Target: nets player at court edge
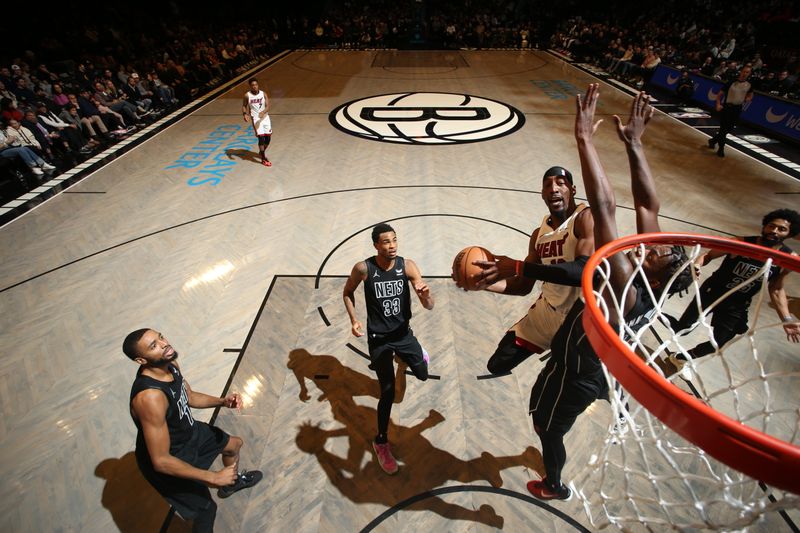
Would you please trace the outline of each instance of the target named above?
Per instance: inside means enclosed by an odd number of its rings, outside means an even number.
[[[562,167],[554,166],[545,172],[542,182],[542,197],[549,211],[530,238],[524,276],[508,277],[514,272],[507,272],[501,276],[496,264],[489,262],[477,262],[484,270],[476,288],[507,295],[526,295],[530,293],[537,279],[543,281],[540,294],[525,316],[510,328],[500,341],[495,352],[488,361],[487,368],[492,374],[506,374],[534,353],[541,353],[550,348],[551,340],[580,293],[580,276],[586,263],[594,250],[593,220],[591,211],[585,203],[576,204],[575,199],[576,190],[571,173]]]
[[[254,486],[262,479],[262,473],[257,470],[237,474],[240,450],[244,441],[239,437],[229,435],[217,427],[193,419],[190,408],[211,408],[216,407],[241,408],[243,398],[236,392],[221,398],[193,391],[184,379],[177,362],[178,354],[162,334],[152,329],[139,329],[128,334],[123,342],[123,352],[132,360],[140,365],[130,393],[130,413],[138,430],[135,454],[137,463],[144,477],[173,507],[182,518],[193,521],[193,532],[212,532],[217,508],[207,487],[218,487],[218,497],[225,498],[240,490]],[[218,471],[208,471],[216,457],[221,454],[224,467]]]
[[[242,110],[245,123],[249,117],[254,129],[255,134],[258,139],[259,152],[262,164],[268,167],[272,166],[265,153],[267,148],[270,144],[272,132],[271,121],[268,114],[270,105],[269,99],[265,92],[259,89],[258,79],[252,77],[249,81],[250,90],[244,95]]]
[[[355,305],[355,291],[360,283],[364,281],[364,290],[367,313],[367,328],[370,368],[376,372],[380,387],[380,397],[377,410],[377,434],[372,444],[380,466],[388,475],[398,472],[398,465],[392,454],[387,434],[391,410],[395,395],[395,376],[393,359],[395,355],[406,364],[420,381],[428,380],[428,355],[416,339],[409,325],[412,314],[409,287],[413,287],[424,309],[433,310],[434,299],[417,266],[413,261],[397,255],[397,235],[390,225],[382,223],[375,226],[372,231],[372,241],[378,254],[355,264],[343,290],[344,305],[351,321],[351,333],[358,338],[364,335],[363,324],[356,318]]]

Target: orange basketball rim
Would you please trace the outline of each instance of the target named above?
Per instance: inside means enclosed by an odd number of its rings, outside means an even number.
[[[777,488],[800,494],[800,448],[736,421],[710,407],[693,396],[669,382],[650,367],[627,346],[606,320],[593,289],[594,272],[605,258],[643,243],[648,244],[696,245],[765,261],[771,257],[774,265],[800,272],[800,257],[736,240],[699,234],[649,233],[627,236],[607,244],[596,251],[588,261],[582,276],[582,291],[586,304],[583,322],[586,333],[594,349],[609,371],[638,402],[678,434],[721,462],[755,479]]]

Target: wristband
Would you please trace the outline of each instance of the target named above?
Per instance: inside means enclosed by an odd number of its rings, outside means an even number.
[[[782,322],[785,323],[797,322],[799,318],[791,314],[790,315],[782,317]]]

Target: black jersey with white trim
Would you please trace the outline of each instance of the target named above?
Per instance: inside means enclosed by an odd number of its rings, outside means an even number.
[[[375,255],[365,260],[367,268],[367,278],[364,283],[365,298],[367,310],[367,331],[369,336],[378,335],[384,335],[407,327],[412,315],[411,309],[409,284],[403,257],[397,256],[392,267],[385,271],[378,266]]]
[[[157,380],[142,373],[143,368],[139,368],[131,389],[130,398],[131,405],[136,396],[144,390],[153,389],[159,390],[166,396],[168,403],[165,417],[170,439],[170,454],[179,457],[184,447],[191,442],[195,431],[195,422],[192,415],[184,382],[182,375],[176,366],[169,364],[167,368],[173,376],[173,381],[169,382]],[[150,460],[141,423],[138,419],[134,418],[134,422],[138,430],[136,444],[136,455],[141,459]]]
[[[736,286],[741,286],[738,290],[727,297],[721,305],[728,307],[737,307],[745,310],[750,304],[753,296],[759,292],[763,282],[762,275],[750,282],[746,282],[766,263],[758,259],[728,253],[724,258],[720,266],[702,286],[712,294],[720,296]],[[781,268],[773,264],[767,276],[769,282],[780,272]],[[758,236],[743,237],[744,243],[757,244]],[[793,250],[782,244],[777,250],[791,254]]]

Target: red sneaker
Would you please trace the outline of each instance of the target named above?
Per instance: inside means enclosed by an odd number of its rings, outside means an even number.
[[[388,442],[384,444],[379,444],[373,441],[373,448],[377,456],[380,467],[388,474],[395,474],[399,468],[397,463],[391,452],[390,446]]]
[[[556,492],[549,488],[544,479],[542,480],[532,480],[527,483],[527,488],[532,495],[541,500],[551,500],[555,499],[562,500],[569,500],[571,497],[571,491],[567,486],[562,484],[560,488]]]
[[[263,161],[262,159],[262,165],[266,166],[267,167],[271,167],[272,165],[272,164],[268,159],[264,159]]]

